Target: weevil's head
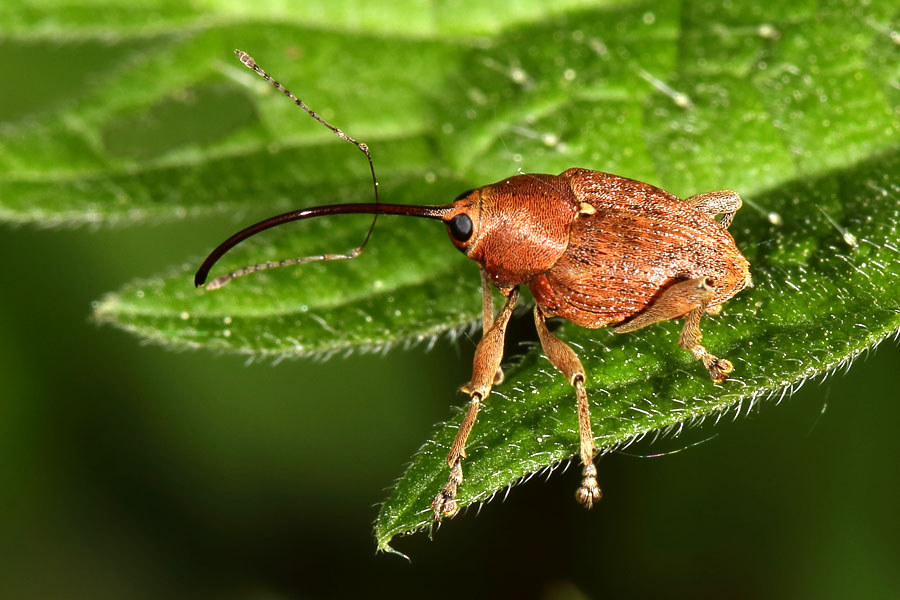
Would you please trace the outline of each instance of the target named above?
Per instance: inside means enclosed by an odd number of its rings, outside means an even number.
[[[558,176],[538,174],[517,175],[497,183],[466,191],[457,197],[443,217],[452,243],[469,257],[483,266],[492,282],[501,286],[517,285],[550,268],[566,250],[571,224],[578,212],[578,204],[566,180]]]

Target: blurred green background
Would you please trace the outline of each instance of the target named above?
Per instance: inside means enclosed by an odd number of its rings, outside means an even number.
[[[208,250],[211,233],[234,228],[234,219],[222,217],[119,229],[42,229],[31,226],[0,229],[0,382],[0,596],[7,598],[289,598],[366,595],[576,598],[589,597],[895,598],[900,585],[900,527],[897,477],[900,351],[893,340],[857,361],[849,373],[811,384],[781,403],[764,402],[748,415],[689,430],[677,438],[639,444],[599,461],[604,500],[590,513],[575,505],[576,469],[517,487],[506,498],[447,522],[430,542],[424,534],[394,541],[413,561],[375,553],[370,528],[386,490],[427,435],[463,401],[454,390],[469,377],[474,339],[442,340],[429,352],[395,350],[384,356],[246,364],[244,358],[164,350],[90,321],[91,303],[132,278],[160,273]],[[91,71],[102,52],[62,52],[38,40],[31,46],[0,39],[0,50],[17,52],[1,67],[0,124],[18,122],[52,108]],[[131,138],[130,157],[156,156],[187,124],[171,113]],[[529,317],[515,322],[510,345],[535,338]],[[205,114],[207,126],[235,113],[224,106],[222,114]]]

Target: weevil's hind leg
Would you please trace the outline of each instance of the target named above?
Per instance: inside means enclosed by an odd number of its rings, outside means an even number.
[[[723,190],[704,193],[689,197],[685,201],[691,204],[705,214],[711,217],[718,215],[722,215],[718,222],[722,227],[727,229],[731,223],[736,212],[741,208],[742,204],[741,198],[736,192],[729,190]]]
[[[485,270],[482,267],[481,274],[483,308],[482,312],[483,338],[488,332],[495,320],[492,291],[491,285]],[[493,385],[498,385],[503,382],[504,376],[502,368],[498,367],[494,377]]]
[[[592,459],[597,450],[593,441],[588,401],[585,385],[585,373],[581,363],[574,351],[565,343],[552,334],[546,326],[546,317],[537,305],[534,310],[534,318],[537,331],[545,353],[550,361],[566,378],[576,390],[580,443],[580,455],[583,468],[583,477],[582,482],[576,493],[576,500],[587,508],[591,508],[594,502],[599,501],[602,496],[596,477],[597,471]]]
[[[459,510],[456,498],[457,489],[463,478],[462,461],[465,456],[465,445],[476,419],[480,404],[489,394],[502,361],[504,341],[507,325],[512,315],[519,293],[517,286],[506,291],[507,300],[503,308],[477,346],[474,359],[472,380],[461,390],[471,396],[467,412],[453,442],[447,458],[447,463],[451,470],[448,482],[432,501],[432,509],[435,521],[440,521],[443,516],[451,517]]]
[[[700,277],[677,283],[665,290],[646,310],[627,322],[610,327],[618,334],[636,330],[657,322],[685,316],[685,322],[678,343],[706,366],[714,382],[721,383],[725,381],[733,369],[732,363],[726,359],[720,359],[710,353],[701,345],[702,335],[699,326],[700,321],[715,293],[712,280],[708,277]]]

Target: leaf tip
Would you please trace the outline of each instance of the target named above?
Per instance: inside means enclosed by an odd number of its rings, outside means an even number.
[[[104,295],[100,300],[93,301],[91,305],[93,313],[92,316],[95,321],[102,323],[111,322],[115,321],[117,316],[121,311],[121,299],[117,294],[112,293]]]
[[[411,560],[409,556],[398,551],[389,545],[392,538],[393,537],[389,534],[386,536],[378,539],[377,552],[382,552],[398,556],[404,559],[411,564]]]

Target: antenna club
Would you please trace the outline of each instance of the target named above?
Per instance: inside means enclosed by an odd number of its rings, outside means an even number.
[[[205,288],[210,291],[218,289],[224,286],[232,280],[231,274],[215,277]]]
[[[238,57],[243,64],[252,69],[255,68],[256,64],[255,62],[249,54],[239,49],[235,49],[234,52]]]

